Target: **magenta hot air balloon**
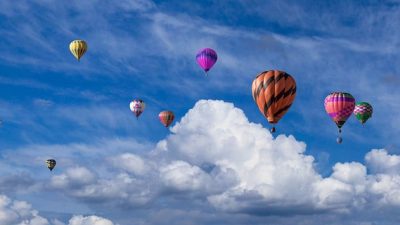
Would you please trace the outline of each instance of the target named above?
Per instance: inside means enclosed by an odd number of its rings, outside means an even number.
[[[353,112],[355,107],[355,100],[353,96],[351,94],[343,92],[333,92],[325,98],[324,105],[325,105],[325,109],[327,113],[336,124],[338,128],[339,132],[339,136],[336,141],[340,144],[342,142],[341,133],[341,129],[343,125],[344,125],[346,121]]]
[[[196,58],[197,62],[203,70],[207,73],[213,66],[216,62],[218,57],[217,58],[217,54],[213,49],[209,48],[204,48],[197,53]]]

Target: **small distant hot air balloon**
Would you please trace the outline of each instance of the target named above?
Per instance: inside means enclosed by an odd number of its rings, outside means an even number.
[[[46,163],[49,170],[52,171],[56,165],[56,161],[53,159],[50,159],[46,160]]]
[[[355,106],[355,100],[353,96],[351,94],[343,92],[333,92],[325,98],[324,105],[325,105],[325,109],[327,113],[335,123],[338,127],[339,135],[336,142],[340,143],[342,142],[341,133],[341,128],[345,123],[349,116],[353,113]]]
[[[372,116],[373,110],[372,106],[369,103],[365,102],[357,102],[354,109],[354,112],[353,112],[357,119],[363,124]]]
[[[257,75],[252,84],[252,94],[253,98],[262,114],[265,116],[269,123],[276,124],[285,114],[288,111],[294,100],[296,95],[296,83],[292,76],[283,71],[275,70],[269,70],[261,73]],[[270,132],[275,132],[275,127],[273,126]]]
[[[171,111],[163,111],[159,113],[159,118],[161,123],[166,127],[167,127],[173,122],[174,118],[174,113]]]
[[[209,48],[204,48],[197,53],[196,58],[197,62],[200,66],[205,72],[207,75],[207,73],[213,66],[216,62],[218,57],[217,58],[217,54],[213,49]]]
[[[69,46],[71,52],[75,57],[78,61],[79,61],[82,56],[84,55],[88,48],[88,47],[85,41],[83,40],[75,40],[71,42]]]
[[[142,112],[143,112],[145,108],[145,104],[143,100],[139,99],[136,99],[130,102],[130,110],[135,114],[136,118],[138,118]]]

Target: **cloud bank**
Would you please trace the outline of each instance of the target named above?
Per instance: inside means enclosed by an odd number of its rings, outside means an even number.
[[[282,216],[322,218],[333,217],[326,224],[335,224],[339,218],[346,218],[352,214],[352,220],[341,223],[346,225],[356,221],[380,219],[380,215],[372,216],[378,212],[385,215],[390,215],[391,210],[400,208],[400,191],[399,156],[390,154],[385,149],[374,149],[365,156],[365,162],[339,162],[334,165],[329,176],[322,176],[317,169],[314,157],[306,154],[306,144],[290,135],[279,135],[275,138],[263,126],[248,121],[242,110],[227,102],[216,100],[200,100],[170,129],[171,133],[148,151],[135,151],[136,142],[107,140],[100,146],[69,145],[72,149],[64,151],[77,152],[73,148],[78,148],[87,151],[86,157],[91,157],[89,153],[97,154],[96,163],[81,163],[57,168],[60,172],[52,176],[48,188],[53,191],[63,193],[95,209],[102,210],[107,209],[111,214],[117,210],[144,210],[147,219],[153,213],[161,213],[165,207],[175,212],[195,210],[203,214],[246,216],[253,218],[267,217],[271,220],[279,216],[278,224],[286,224]],[[396,216],[385,218],[385,221],[394,221]],[[65,153],[66,160],[74,155]],[[147,220],[142,224],[153,224]],[[261,222],[255,219],[256,224]]]
[[[39,215],[38,211],[32,208],[30,204],[24,201],[13,200],[8,197],[4,195],[0,195],[0,224],[9,225],[66,225],[58,220],[54,220],[49,222],[49,220]],[[74,215],[69,221],[68,225],[116,225],[111,221],[102,217],[94,216],[90,216]]]

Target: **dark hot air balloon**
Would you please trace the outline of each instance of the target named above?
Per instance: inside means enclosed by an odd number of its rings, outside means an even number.
[[[56,165],[56,161],[53,159],[49,159],[47,160],[46,161],[47,167],[48,167],[50,171],[52,171]]]

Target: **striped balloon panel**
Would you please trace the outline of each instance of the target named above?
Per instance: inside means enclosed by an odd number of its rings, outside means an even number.
[[[360,102],[355,105],[355,107],[354,112],[353,112],[357,119],[363,124],[372,116],[373,110],[372,106],[369,103],[365,102]]]
[[[164,112],[160,112],[159,115],[160,122],[166,127],[167,127],[173,122],[174,118],[174,116],[173,112],[169,111],[162,111]]]
[[[326,97],[324,103],[326,112],[337,125],[340,129],[342,127],[348,118],[353,112],[355,107],[355,100],[353,96],[351,94],[342,92],[334,92],[332,93]]]
[[[268,122],[274,124],[278,122],[285,114],[288,111],[294,100],[296,95],[296,83],[292,76],[283,71],[271,70],[260,73],[254,80],[252,84],[252,94],[253,98],[262,114],[267,118]]]
[[[88,47],[87,46],[86,42],[82,40],[75,40],[71,42],[69,47],[72,54],[79,60],[87,50]]]
[[[143,112],[145,108],[145,104],[143,100],[137,99],[133,100],[130,104],[130,109],[135,115],[137,117]]]
[[[208,72],[211,68],[216,62],[218,57],[217,58],[217,53],[212,49],[208,48],[207,48],[200,50],[196,55],[196,61],[205,72]]]

